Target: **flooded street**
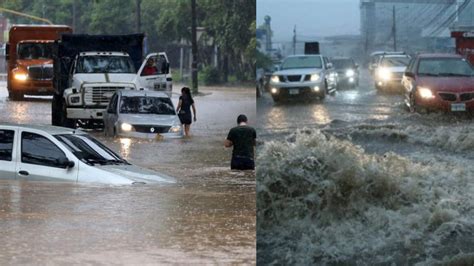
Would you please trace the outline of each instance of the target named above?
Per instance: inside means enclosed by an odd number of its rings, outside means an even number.
[[[469,115],[438,113],[421,114],[408,112],[401,95],[394,93],[377,93],[367,70],[362,70],[360,85],[357,89],[341,89],[323,101],[274,103],[268,93],[257,100],[260,138],[257,178],[257,201],[258,263],[274,262],[304,264],[320,263],[324,264],[353,263],[364,265],[378,263],[395,263],[400,265],[445,263],[453,265],[474,263],[474,167],[474,121]]]
[[[255,177],[253,172],[231,172],[229,165],[232,150],[223,148],[223,141],[229,129],[236,125],[237,114],[244,113],[248,116],[251,125],[255,125],[255,92],[253,88],[208,88],[201,88],[201,94],[195,97],[197,112],[197,122],[191,125],[191,138],[155,141],[124,138],[105,138],[102,132],[89,132],[131,163],[158,171],[176,178],[177,184],[120,186],[95,185],[60,182],[24,182],[9,180],[0,180],[0,227],[1,232],[0,265],[31,264],[131,264],[182,263],[239,263],[252,264],[256,261]],[[13,102],[8,100],[4,83],[0,83],[0,119],[5,122],[51,124],[51,106],[47,97],[29,98],[25,101]],[[177,105],[178,95],[173,95],[173,103]],[[174,91],[179,91],[180,86],[175,84]]]

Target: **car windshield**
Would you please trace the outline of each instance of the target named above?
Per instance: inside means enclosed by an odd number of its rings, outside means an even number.
[[[120,103],[120,113],[131,114],[147,114],[170,115],[174,115],[176,114],[172,103],[170,98],[162,97],[136,96],[122,96]]]
[[[408,64],[410,60],[410,58],[408,57],[383,57],[381,63],[382,66],[387,67],[406,67]]]
[[[290,57],[285,59],[281,66],[282,70],[286,69],[305,68],[322,68],[322,64],[321,59],[319,56],[299,56],[297,57]]]
[[[130,57],[126,56],[97,55],[90,56],[80,56],[77,63],[76,69],[75,73],[136,73],[135,69]]]
[[[332,62],[335,69],[342,69],[353,68],[354,66],[354,64],[352,60],[350,59],[332,59]]]
[[[108,164],[130,164],[127,162],[118,155],[101,143],[92,137],[88,135],[84,134],[61,134],[59,135],[55,135],[55,138],[61,142],[80,160],[88,164],[92,165],[99,164],[103,165]]]
[[[52,44],[50,43],[22,43],[18,44],[18,53],[19,59],[51,59],[52,57]]]
[[[418,70],[418,75],[433,76],[474,76],[474,71],[472,67],[465,59],[457,58],[439,58],[437,59],[421,59],[419,63]]]

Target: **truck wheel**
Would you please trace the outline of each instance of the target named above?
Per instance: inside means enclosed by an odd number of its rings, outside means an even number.
[[[68,119],[67,116],[67,107],[65,102],[63,100],[62,102],[61,120],[61,126],[71,128],[75,128],[75,124],[73,119]]]
[[[24,94],[20,92],[17,92],[9,91],[9,98],[14,101],[20,101],[24,99]]]
[[[62,109],[60,96],[58,96],[55,94],[53,94],[51,114],[52,121],[52,125],[57,126],[61,126],[61,115]]]

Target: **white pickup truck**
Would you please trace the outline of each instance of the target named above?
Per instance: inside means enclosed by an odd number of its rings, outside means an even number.
[[[81,52],[76,57],[71,65],[68,86],[64,91],[63,96],[63,109],[62,113],[64,126],[74,127],[78,121],[83,124],[89,121],[95,121],[103,119],[103,114],[109,102],[111,97],[116,91],[121,89],[140,90],[150,90],[163,91],[171,95],[172,87],[172,79],[169,70],[169,64],[168,59],[165,53],[154,53],[148,55],[137,72],[129,55],[124,52]]]

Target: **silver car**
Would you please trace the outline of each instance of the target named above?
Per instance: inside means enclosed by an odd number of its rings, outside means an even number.
[[[332,65],[327,57],[320,55],[296,55],[285,58],[281,65],[280,70],[274,73],[273,74],[270,80],[270,92],[274,101],[276,102],[287,99],[294,98],[317,98],[324,99],[327,93],[331,93],[335,91],[337,86],[337,74],[333,69]]]
[[[183,135],[182,127],[170,97],[163,92],[144,90],[120,90],[113,95],[110,101],[106,112],[104,115],[104,133],[108,136],[118,136],[144,138],[181,138]]]
[[[38,125],[2,124],[0,126],[0,179],[9,179],[31,181],[47,180],[113,184],[158,183],[175,183],[174,178],[143,168],[130,164],[110,149],[94,138],[82,131],[59,127]]]

